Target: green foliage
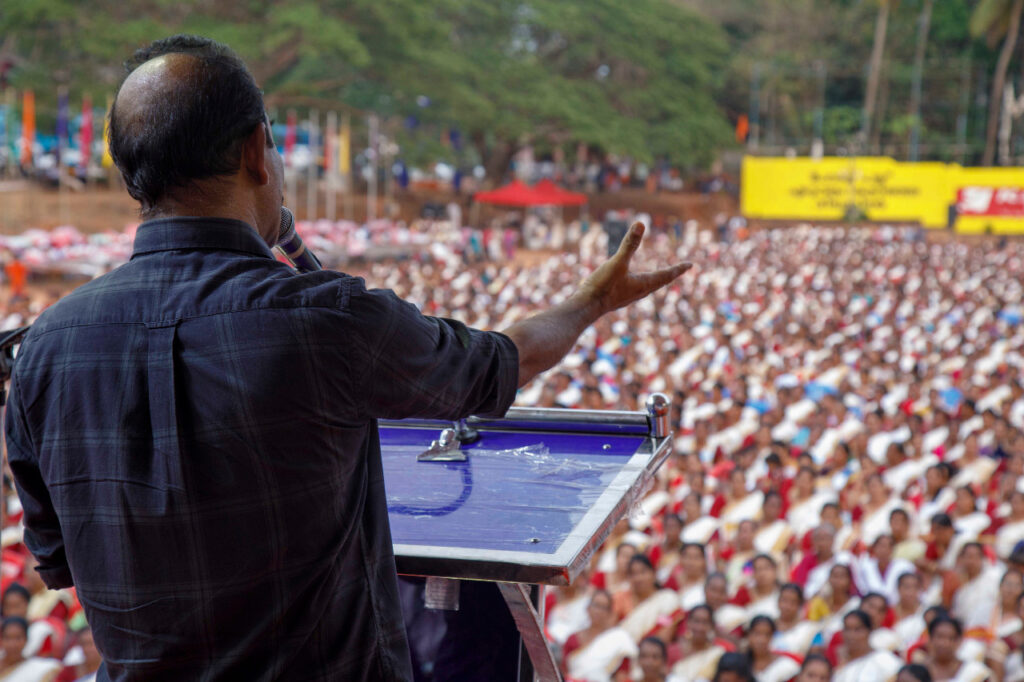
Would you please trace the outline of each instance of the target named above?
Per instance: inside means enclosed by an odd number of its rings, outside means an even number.
[[[397,137],[408,159],[443,158],[464,164],[480,157],[498,173],[518,146],[530,142],[541,154],[558,147],[570,152],[581,142],[598,151],[651,160],[663,157],[686,167],[703,167],[732,142],[731,123],[742,113],[752,113],[752,94],[757,94],[762,149],[809,145],[820,108],[826,149],[850,145],[861,126],[866,74],[878,4],[870,0],[318,0],[0,0],[0,63],[14,64],[8,75],[13,88],[34,87],[41,121],[54,118],[57,85],[68,87],[73,104],[87,91],[99,105],[123,77],[122,61],[141,45],[176,32],[200,33],[229,44],[243,56],[266,94],[268,105],[279,110],[334,109],[350,113],[358,133],[365,113],[376,112]],[[936,0],[933,6],[923,79],[922,138],[936,158],[956,139],[959,121],[968,121],[965,146],[973,151],[986,115],[978,73],[992,73],[1000,38],[1005,32],[1011,0]],[[881,144],[897,154],[909,137],[909,98],[916,31],[922,0],[892,3],[876,120],[882,132]],[[459,153],[439,143],[441,130],[457,129],[470,148]],[[397,130],[408,115],[421,122],[415,130]]]
[[[1003,37],[1008,29],[1010,14],[1013,0],[979,0],[978,4],[971,15],[969,24],[970,34],[975,37],[986,36],[991,44]]]
[[[387,117],[417,116],[425,127],[454,127],[475,144],[504,153],[527,141],[546,148],[583,142],[601,150],[649,160],[660,156],[687,165],[706,165],[729,138],[729,124],[716,102],[727,60],[725,35],[709,20],[662,0],[438,0],[430,2],[415,0],[241,0],[237,2],[149,0],[2,0],[0,35],[17,36],[0,47],[16,57],[12,85],[36,87],[42,111],[56,99],[45,87],[56,79],[77,90],[112,92],[123,73],[119,65],[137,46],[178,31],[204,34],[233,46],[245,59],[267,94],[268,105],[278,108],[340,108],[357,114],[372,111]],[[420,95],[431,98],[428,108],[416,106]]]

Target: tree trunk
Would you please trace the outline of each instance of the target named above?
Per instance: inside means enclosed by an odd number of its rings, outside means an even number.
[[[1007,70],[1018,39],[1022,12],[1024,8],[1024,0],[1014,0],[1011,10],[1007,33],[995,69],[989,101],[989,116],[986,135],[986,143],[982,161],[982,165],[987,166],[993,165],[999,126],[1000,116],[1003,106],[1003,93]]]
[[[497,185],[500,185],[504,180],[505,175],[512,160],[518,150],[518,146],[506,141],[499,141],[490,150],[480,150],[483,157],[485,170],[487,177]]]
[[[913,73],[910,114],[913,118],[911,132],[909,156],[911,161],[917,161],[919,157],[918,151],[921,125],[921,108],[923,71],[929,31],[933,0],[925,0],[919,17],[919,21]]]
[[[889,66],[883,65],[880,77],[879,92],[877,99],[875,120],[872,125],[869,149],[871,154],[876,155],[881,154],[881,137],[883,132],[885,116],[888,104],[891,84],[889,77]]]
[[[862,144],[866,144],[869,138],[876,107],[881,68],[887,32],[887,26],[890,8],[890,0],[879,0],[879,6],[874,34],[873,45],[870,61],[867,88],[865,99],[861,136]]]

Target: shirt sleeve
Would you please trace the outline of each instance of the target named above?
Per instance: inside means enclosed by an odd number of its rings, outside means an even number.
[[[423,316],[415,306],[402,300],[389,290],[361,290],[353,293],[349,300],[349,309],[355,316],[368,360],[362,382],[363,408],[367,416],[378,418],[419,418],[460,419],[471,415],[502,416],[514,400],[518,384],[518,352],[513,342],[503,334],[472,329],[455,320]]]
[[[18,395],[15,380],[12,384],[12,393],[5,417],[7,454],[18,495],[24,511],[24,543],[39,563],[36,569],[45,584],[52,589],[71,587],[74,583],[67,561],[64,541],[59,522],[48,491],[42,476],[35,453],[30,445],[30,437],[19,407]]]

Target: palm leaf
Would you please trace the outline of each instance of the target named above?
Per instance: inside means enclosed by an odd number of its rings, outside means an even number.
[[[997,40],[1007,31],[1012,4],[1012,0],[981,0],[972,13],[969,22],[969,31],[972,37],[976,38],[986,35],[990,41]]]

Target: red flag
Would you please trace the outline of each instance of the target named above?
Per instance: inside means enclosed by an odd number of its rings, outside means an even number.
[[[79,167],[82,170],[88,169],[91,158],[91,149],[93,138],[93,117],[91,97],[87,94],[83,96],[83,103],[81,127],[80,132],[80,149],[81,159]]]
[[[735,135],[737,142],[741,143],[745,142],[749,133],[749,120],[747,114],[740,114],[738,118],[735,131]]]
[[[284,147],[285,155],[285,166],[291,168],[293,161],[293,153],[296,140],[296,115],[293,110],[289,110],[287,114],[286,125],[286,130]]]

